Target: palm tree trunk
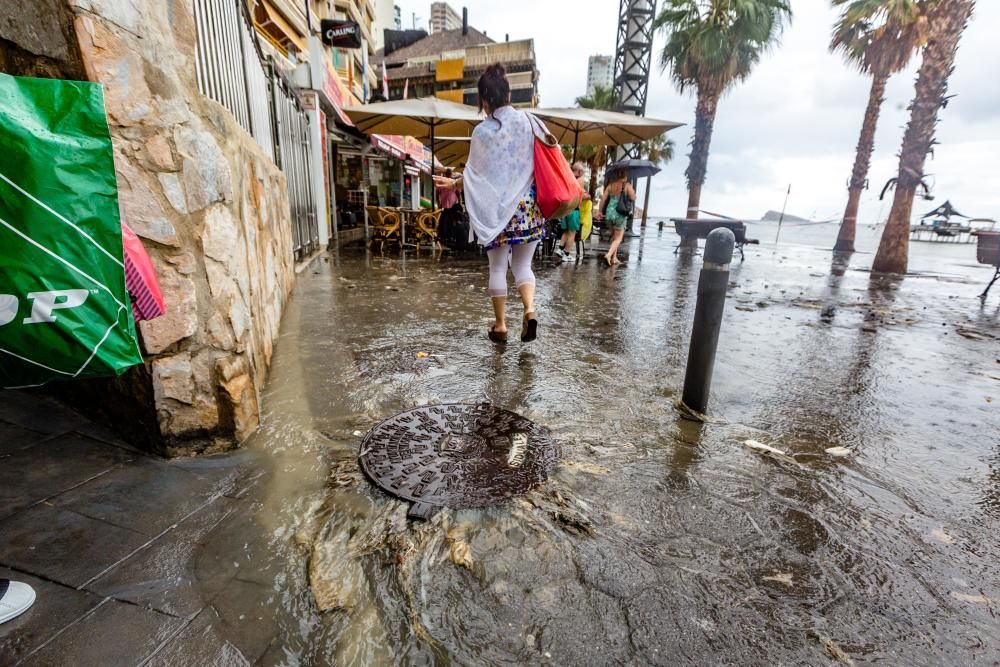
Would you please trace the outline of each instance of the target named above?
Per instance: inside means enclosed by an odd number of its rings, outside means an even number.
[[[856,226],[861,194],[865,188],[873,152],[876,132],[881,106],[884,100],[886,84],[889,78],[887,73],[874,73],[869,99],[857,148],[856,157],[849,186],[849,197],[835,246],[834,251],[854,252],[855,248]]]
[[[934,133],[939,111],[945,100],[948,78],[952,70],[959,41],[974,6],[974,0],[942,0],[930,16],[931,33],[924,52],[915,88],[915,97],[911,105],[911,117],[904,135],[900,156],[898,180],[892,208],[871,271],[878,273],[906,273],[908,261],[908,244],[914,195],[923,177],[926,158],[934,143]]]
[[[695,131],[691,146],[690,162],[686,172],[689,192],[688,207],[685,217],[695,219],[699,217],[701,190],[706,178],[708,158],[714,124],[719,98],[719,93],[709,86],[699,86],[697,96]]]

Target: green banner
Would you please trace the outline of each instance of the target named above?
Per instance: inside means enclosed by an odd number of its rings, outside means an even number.
[[[102,86],[93,83],[16,77],[0,74],[0,387],[36,386],[54,380],[117,375],[142,361],[125,284],[122,242],[112,145],[104,109]]]

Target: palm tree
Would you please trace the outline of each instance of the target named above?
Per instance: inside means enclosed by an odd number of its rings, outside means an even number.
[[[899,169],[893,203],[872,268],[875,273],[905,273],[908,262],[908,242],[914,196],[924,177],[925,161],[935,142],[934,134],[939,111],[947,102],[947,83],[953,68],[959,41],[974,8],[975,0],[937,0],[928,12],[929,34],[915,86],[915,96],[910,106],[911,116],[905,132],[900,153]]]
[[[639,155],[650,161],[655,165],[665,165],[674,158],[674,142],[663,134],[642,142],[639,145]],[[649,199],[651,186],[651,177],[647,177],[642,216],[641,226],[645,226],[648,214]]]
[[[667,33],[667,41],[660,55],[661,69],[670,69],[673,80],[681,92],[694,86],[697,98],[695,130],[691,145],[690,161],[686,173],[689,193],[687,217],[698,217],[701,192],[706,177],[708,156],[716,112],[720,98],[730,87],[746,79],[761,58],[777,40],[786,21],[790,21],[792,13],[788,0],[666,0],[664,8],[653,24]]]
[[[861,195],[866,186],[872,156],[877,125],[888,79],[905,68],[917,50],[927,44],[927,8],[934,0],[832,0],[832,5],[843,9],[835,28],[830,47],[832,51],[840,52],[863,73],[872,76],[872,84],[848,190],[848,199],[834,251],[854,252],[856,225]]]

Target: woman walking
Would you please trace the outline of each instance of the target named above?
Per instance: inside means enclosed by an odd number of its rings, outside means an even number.
[[[444,189],[463,188],[471,226],[479,242],[485,246],[489,260],[489,289],[495,320],[488,332],[489,339],[498,344],[506,344],[508,337],[506,314],[507,272],[510,267],[524,309],[520,338],[525,343],[537,338],[538,321],[534,306],[535,280],[531,264],[536,247],[545,234],[545,221],[536,203],[534,180],[534,133],[531,121],[526,113],[510,106],[510,88],[503,65],[495,64],[488,67],[478,81],[480,108],[488,116],[473,132],[467,164],[461,178],[435,177],[436,185]]]
[[[567,259],[571,251],[575,246],[576,235],[581,232],[581,212],[579,207],[569,213],[560,220],[560,228],[563,232],[558,249],[560,259]],[[581,202],[591,199],[584,181],[584,166],[582,162],[576,162],[572,167],[572,171],[583,194]]]
[[[612,229],[612,240],[608,251],[604,258],[607,265],[612,266],[620,263],[617,257],[617,250],[622,241],[629,214],[620,212],[619,207],[630,210],[636,198],[636,194],[632,186],[627,179],[627,172],[621,168],[610,175],[608,184],[604,189],[598,212],[598,219],[606,220]]]

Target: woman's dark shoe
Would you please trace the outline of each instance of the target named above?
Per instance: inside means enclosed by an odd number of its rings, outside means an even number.
[[[538,322],[534,311],[525,313],[522,329],[521,342],[530,342],[536,340],[537,334]]]
[[[508,337],[507,332],[496,332],[495,327],[491,327],[488,332],[488,336],[489,340],[497,344],[502,345],[507,343]]]

